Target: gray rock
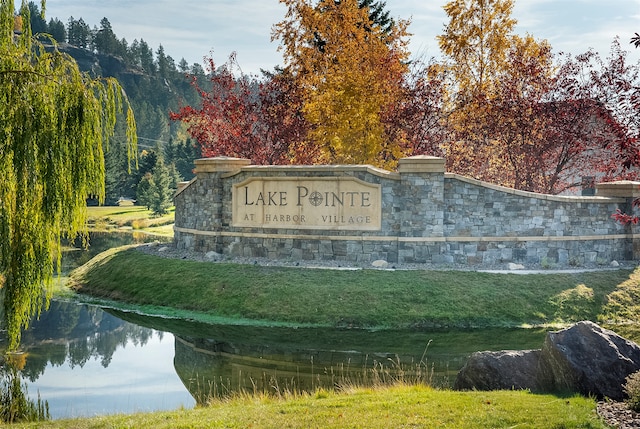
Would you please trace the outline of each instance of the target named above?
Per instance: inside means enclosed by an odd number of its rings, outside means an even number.
[[[625,396],[622,386],[627,376],[640,369],[640,346],[618,335],[612,331],[604,329],[592,322],[580,322],[569,328],[560,331],[548,333],[542,349],[542,362],[544,371],[548,373],[553,381],[555,390],[562,391],[572,391],[587,395],[594,395],[599,398],[609,398],[615,400],[622,400]]]
[[[161,247],[156,250],[159,252],[165,252],[169,250],[169,247],[165,246]]]
[[[619,262],[615,260],[614,260],[610,263],[610,267],[616,268],[620,266]]]
[[[574,392],[599,398],[608,398],[619,401],[625,398],[623,387],[626,377],[640,369],[640,346],[592,322],[580,322],[569,328],[547,334],[541,350],[486,352],[474,353],[459,373],[454,383],[454,388],[462,390],[526,389],[542,392]]]
[[[509,263],[508,265],[508,269],[511,270],[523,270],[525,267],[521,264],[513,263]]]
[[[473,353],[467,362],[458,374],[453,387],[457,390],[475,390],[528,389],[535,391],[545,390],[539,384],[537,377],[541,350],[526,350],[524,351],[486,351]]]
[[[383,260],[376,260],[372,262],[371,265],[376,268],[384,268],[388,267],[389,263],[387,261]]]
[[[217,260],[222,258],[222,255],[214,251],[210,251],[205,254],[205,258],[211,260]]]

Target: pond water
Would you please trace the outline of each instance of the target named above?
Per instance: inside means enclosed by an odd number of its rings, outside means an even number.
[[[150,317],[64,302],[53,301],[50,309],[23,334],[24,363],[21,372],[31,398],[36,399],[38,395],[49,403],[51,418],[56,418],[190,408],[212,396],[221,397],[240,390],[276,393],[295,390],[299,391],[332,386],[344,382],[372,383],[397,379],[418,380],[446,387],[472,351],[485,350],[540,348],[545,333],[541,330],[500,329],[469,331],[447,331],[437,332],[270,328],[208,325],[184,321]]]
[[[456,331],[375,331],[336,329],[302,329],[215,325],[146,316],[72,303],[53,301],[50,309],[23,334],[21,372],[31,398],[40,397],[48,402],[52,419],[58,418],[190,408],[212,396],[223,397],[239,390],[275,393],[286,391],[303,391],[335,386],[347,382],[370,383],[398,380],[427,382],[437,386],[447,386],[472,352],[480,350],[524,349],[541,348],[546,331],[529,329],[495,329]],[[85,261],[94,253],[128,242],[148,241],[150,237],[126,235],[117,239],[111,235],[92,235],[90,251],[72,251],[65,255],[64,271]]]
[[[23,334],[22,348],[25,353],[24,365],[21,372],[31,398],[36,399],[38,395],[49,403],[51,418],[90,416],[101,414],[124,413],[193,407],[195,400],[185,388],[173,367],[174,347],[173,335],[126,322],[96,307],[53,301],[49,310]]]

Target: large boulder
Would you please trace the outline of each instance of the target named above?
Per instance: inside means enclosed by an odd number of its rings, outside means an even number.
[[[538,381],[538,370],[541,350],[525,350],[523,351],[486,351],[473,353],[458,374],[453,387],[457,390],[478,390],[527,389],[535,391],[543,390]]]
[[[527,389],[540,392],[576,392],[587,395],[618,400],[624,399],[623,385],[627,376],[640,369],[640,346],[622,337],[591,322],[580,322],[569,328],[548,333],[541,350],[486,352],[474,353],[459,373],[454,383],[454,388],[460,390]]]
[[[555,391],[573,391],[588,395],[594,395],[601,399],[605,397],[621,401],[625,396],[622,386],[625,382],[626,377],[632,373],[640,370],[640,346],[618,335],[612,331],[603,328],[592,322],[580,322],[569,328],[555,332],[549,332],[545,339],[542,350],[542,370],[549,375],[554,384]]]

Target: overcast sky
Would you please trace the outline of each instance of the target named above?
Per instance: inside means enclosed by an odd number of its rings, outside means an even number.
[[[277,42],[271,42],[271,27],[284,18],[285,7],[275,0],[47,0],[46,20],[56,17],[66,24],[69,17],[82,18],[92,29],[104,17],[108,18],[116,35],[127,40],[129,44],[135,39],[144,39],[154,51],[162,43],[166,54],[178,61],[183,57],[190,63],[204,63],[203,58],[212,52],[216,64],[223,64],[231,52],[236,52],[238,61],[244,73],[258,73],[260,69],[270,69],[283,63]],[[640,0],[516,0],[512,17],[518,21],[515,32],[521,35],[528,33],[539,39],[547,39],[556,52],[561,51],[579,55],[592,47],[604,57],[608,55],[612,41],[619,35],[623,49],[629,49],[629,59],[634,62],[640,60],[640,51],[629,44],[629,39],[640,30]],[[435,37],[441,33],[448,19],[442,8],[448,0],[386,0],[386,8],[394,18],[411,19],[410,31],[412,35],[410,46],[413,55],[438,56],[439,52]]]

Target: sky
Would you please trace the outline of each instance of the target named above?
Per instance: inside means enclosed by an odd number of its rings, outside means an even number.
[[[271,70],[277,65],[283,65],[282,53],[278,51],[278,41],[271,42],[272,25],[284,19],[286,8],[276,0],[47,0],[46,19],[56,17],[66,24],[69,17],[82,18],[91,28],[100,26],[100,20],[106,16],[118,38],[125,38],[129,44],[135,39],[144,39],[155,52],[161,43],[166,53],[178,63],[182,57],[190,64],[196,63],[205,64],[204,57],[212,56],[216,64],[224,64],[231,53],[235,53],[243,74],[259,74],[261,69]],[[628,59],[632,62],[640,61],[640,50],[629,44],[630,37],[640,30],[640,0],[516,0],[512,15],[518,22],[514,32],[522,36],[528,33],[538,39],[546,39],[555,51],[577,55],[593,48],[604,58],[608,56],[614,37],[619,36],[622,48],[629,51]],[[443,7],[449,0],[386,0],[386,8],[395,19],[411,19],[409,30],[412,34],[409,47],[413,57],[436,57],[440,55],[436,38],[441,33],[448,20]]]

